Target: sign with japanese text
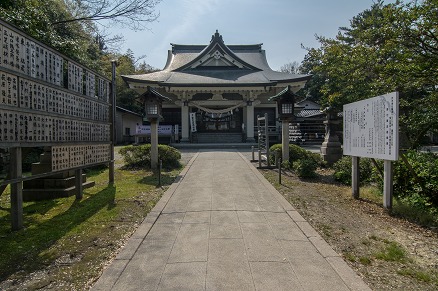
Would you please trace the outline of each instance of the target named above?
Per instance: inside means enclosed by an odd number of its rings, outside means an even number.
[[[151,133],[151,129],[150,125],[137,125],[136,128],[136,135],[150,135]],[[172,125],[159,125],[158,128],[158,135],[171,135],[172,133]]]
[[[398,160],[399,150],[399,137],[398,133],[399,129],[399,99],[398,92],[394,92],[387,94],[344,105],[343,110],[344,127],[343,150],[344,155],[374,158],[386,160]]]

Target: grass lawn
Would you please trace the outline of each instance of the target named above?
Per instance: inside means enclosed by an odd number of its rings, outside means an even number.
[[[24,229],[15,232],[11,231],[10,207],[10,197],[8,188],[0,197],[0,290],[9,289],[25,289],[34,290],[42,288],[52,288],[58,290],[86,290],[100,274],[103,267],[116,253],[157,202],[166,189],[175,179],[181,169],[162,173],[162,187],[157,188],[157,176],[149,170],[125,170],[120,167],[120,161],[116,161],[115,185],[108,185],[108,169],[96,169],[87,171],[87,179],[96,182],[96,186],[84,190],[83,200],[75,201],[75,196],[45,201],[24,203]]]

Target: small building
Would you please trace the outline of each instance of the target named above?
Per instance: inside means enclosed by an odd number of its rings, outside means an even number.
[[[294,123],[290,125],[290,141],[297,143],[307,143],[320,144],[324,141],[325,133],[325,127],[324,122],[326,119],[326,114],[321,110],[321,106],[317,103],[310,100],[305,99],[300,101],[295,104],[295,107],[302,109],[296,114],[296,118]]]
[[[181,130],[181,142],[254,142],[256,119],[258,115],[268,114],[268,123],[272,130],[273,137],[279,137],[278,131],[279,125],[277,108],[275,102],[269,101],[270,97],[274,96],[289,86],[294,93],[301,89],[310,78],[310,75],[293,74],[275,71],[269,67],[265,52],[262,48],[262,44],[226,45],[221,35],[216,31],[208,45],[193,45],[171,44],[166,65],[163,70],[147,74],[122,76],[125,82],[133,89],[142,95],[149,86],[172,101],[163,103],[163,114],[164,120],[159,124],[178,125]]]
[[[142,115],[123,108],[116,105],[116,116],[115,120],[116,134],[116,144],[129,144],[135,142],[135,137],[136,129],[137,125],[142,125],[143,119]]]

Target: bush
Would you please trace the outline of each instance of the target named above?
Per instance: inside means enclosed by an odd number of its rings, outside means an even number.
[[[149,144],[143,144],[145,145],[134,146],[132,145],[121,148],[119,152],[122,156],[125,162],[125,165],[129,167],[151,167],[150,157],[151,145]],[[181,153],[176,149],[172,147],[165,145],[158,145],[158,149],[159,159],[161,159],[163,167],[169,169],[176,168],[180,166]]]
[[[438,155],[431,153],[426,153],[412,150],[405,153],[405,156],[412,168],[415,174],[412,174],[408,167],[401,159],[394,163],[394,196],[407,200],[412,204],[416,206],[426,207],[433,206],[438,207]]]
[[[294,144],[289,144],[289,161],[283,161],[283,167],[291,169],[301,178],[309,178],[317,176],[315,172],[318,166],[323,166],[324,162],[319,154],[310,152],[304,149],[299,146]],[[271,157],[270,156],[272,165],[275,160],[275,152],[279,151],[278,152],[281,157],[282,153],[282,144],[276,144],[270,147]]]
[[[342,158],[333,165],[333,169],[335,170],[334,174],[334,178],[341,183],[346,185],[350,185],[352,181],[351,182],[352,170],[352,158],[349,156],[345,156]],[[367,158],[359,158],[359,179],[360,184],[365,184],[370,182],[372,177],[373,167],[371,159]]]
[[[290,144],[289,147],[289,161],[292,165],[294,161],[308,159],[310,159],[314,161],[318,164],[322,164],[322,160],[319,154],[313,153],[310,152],[304,149],[299,146],[294,144]],[[278,151],[280,156],[282,155],[282,145],[280,144],[274,144],[274,145],[270,147],[271,158],[271,163],[273,164],[275,160],[275,152]]]
[[[311,178],[316,176],[317,163],[311,159],[302,159],[294,162],[293,161],[292,167],[297,176],[301,178]]]

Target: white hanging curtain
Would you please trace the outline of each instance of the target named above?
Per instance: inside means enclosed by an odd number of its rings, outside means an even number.
[[[244,102],[242,102],[238,104],[228,108],[222,109],[212,109],[204,107],[195,102],[191,102],[188,104],[208,113],[217,114],[221,114],[228,113],[236,108],[245,106],[247,104]]]

